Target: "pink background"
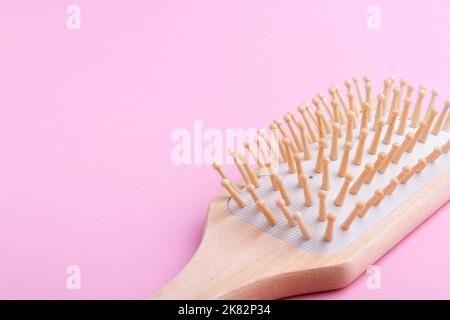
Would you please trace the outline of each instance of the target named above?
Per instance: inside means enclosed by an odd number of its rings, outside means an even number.
[[[220,190],[217,176],[208,165],[174,165],[170,160],[171,132],[178,128],[192,129],[193,121],[202,120],[205,128],[234,128],[261,127],[319,91],[356,74],[370,74],[378,84],[391,73],[417,84],[424,82],[442,91],[438,106],[449,92],[450,58],[450,1],[443,1],[213,1],[180,1],[163,0],[141,1],[76,1],[81,8],[81,30],[69,31],[66,27],[68,1],[1,1],[0,15],[0,298],[146,298],[168,282],[188,261],[198,245],[208,203]],[[310,296],[316,298],[450,298],[450,208],[448,204],[378,262],[382,272],[382,290],[368,290],[365,274],[346,289]],[[72,264],[80,265],[82,273],[82,290],[66,289],[66,267]],[[373,31],[366,28],[367,6],[376,3],[382,10],[381,30]]]

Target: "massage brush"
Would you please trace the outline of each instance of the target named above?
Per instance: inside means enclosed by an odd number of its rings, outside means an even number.
[[[210,203],[203,237],[200,246],[184,270],[153,297],[157,299],[271,299],[341,288],[349,284],[447,201],[450,196],[450,113],[450,100],[446,101],[441,112],[435,109],[438,92],[432,89],[431,97],[426,99],[427,85],[421,85],[418,90],[405,79],[397,81],[393,75],[383,82],[383,91],[375,98],[372,94],[372,84],[370,76],[364,76],[361,82],[359,76],[345,82],[346,93],[342,92],[339,85],[332,85],[326,94],[322,93],[270,124],[269,130],[259,130],[252,139],[245,140],[241,151],[228,150],[242,178],[234,182],[230,180],[222,167],[216,162],[213,166],[220,176],[224,190]]]

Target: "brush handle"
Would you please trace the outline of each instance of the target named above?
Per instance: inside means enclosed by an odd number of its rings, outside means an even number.
[[[196,253],[185,268],[169,283],[153,296],[153,299],[226,299],[233,296],[232,292],[237,290],[243,285],[238,283],[231,284],[233,275],[229,272],[232,267],[230,259],[224,260],[220,257],[210,256],[209,250],[204,250],[201,245]],[[234,294],[234,298],[237,299],[243,298],[238,294]]]
[[[210,245],[206,240],[199,248],[194,256],[188,264],[175,278],[152,297],[152,299],[176,300],[181,299],[203,300],[210,299],[275,299],[287,296],[324,290],[323,283],[330,289],[343,287],[352,281],[353,275],[345,269],[338,267],[323,268],[323,266],[311,269],[314,264],[308,263],[309,259],[294,261],[290,258],[284,259],[282,252],[279,256],[269,255],[272,259],[264,258],[264,252],[251,252],[241,251],[232,256],[223,253],[231,253],[226,248],[218,243]],[[301,268],[303,264],[305,270],[290,272],[283,270],[289,260],[296,269]],[[286,252],[287,257],[298,257],[298,253]],[[278,241],[272,237],[271,241]],[[264,237],[269,234],[263,233]],[[287,261],[276,261],[279,259]],[[305,252],[305,257],[309,256]]]
[[[275,299],[287,296],[330,289],[340,288],[348,284],[356,275],[357,269],[352,272],[338,265],[330,265],[336,261],[326,257],[316,256],[302,251],[286,242],[278,240],[266,232],[242,220],[228,212],[227,204],[228,198],[225,194],[220,194],[210,205],[204,235],[200,245],[193,257],[184,269],[168,284],[151,298],[156,299]]]

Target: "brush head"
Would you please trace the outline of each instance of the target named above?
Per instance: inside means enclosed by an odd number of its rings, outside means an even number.
[[[266,199],[267,206],[279,219],[277,225],[267,229],[267,223],[249,199],[245,208],[237,210],[231,200],[228,206],[231,213],[302,250],[314,254],[326,255],[336,253],[351,247],[366,234],[394,212],[396,208],[405,204],[420,193],[423,187],[437,179],[449,169],[449,155],[435,152],[432,156],[438,157],[437,163],[424,162],[435,146],[442,146],[449,140],[450,136],[448,132],[441,131],[435,136],[428,135],[428,143],[415,144],[413,153],[405,154],[405,150],[410,146],[414,139],[414,133],[431,126],[429,117],[419,124],[419,129],[411,128],[408,118],[409,107],[412,103],[412,98],[409,94],[396,104],[397,108],[377,120],[374,132],[366,129],[370,122],[364,124],[362,119],[355,123],[353,141],[344,141],[343,134],[338,141],[338,148],[341,159],[329,162],[330,192],[322,190],[322,170],[316,170],[320,161],[328,162],[321,150],[325,150],[331,142],[331,135],[320,135],[320,124],[315,128],[320,138],[317,143],[309,145],[316,163],[302,159],[300,153],[295,154],[296,159],[302,160],[303,172],[297,175],[293,172],[288,172],[286,164],[281,163],[277,169],[277,177],[283,181],[292,202],[288,207],[293,212],[302,212],[303,221],[313,234],[309,240],[302,239],[301,234],[296,228],[286,228],[287,222],[280,214],[275,205],[281,195],[271,189],[267,177],[261,175],[262,187],[256,191]],[[317,200],[326,198],[326,209],[334,212],[337,223],[343,223],[351,213],[356,203],[370,205],[364,219],[357,219],[345,230],[337,230],[334,239],[325,244],[322,239],[327,224],[316,223],[319,210]],[[372,141],[371,149],[375,148],[376,152],[370,152],[369,145],[362,146],[362,162],[350,164],[347,169],[350,174],[338,174],[346,153],[350,153],[351,158],[356,156],[357,150],[352,150],[353,144],[359,145],[362,140]],[[395,187],[398,180],[403,180],[411,174],[411,168],[417,164],[427,167],[419,175],[416,171],[408,183],[395,190],[395,197],[387,197],[383,190],[387,185],[386,181],[393,179],[391,186]],[[315,114],[317,122],[330,121],[320,108],[321,100],[326,102],[325,94],[321,92],[312,98],[312,102],[317,108]],[[338,207],[335,202],[346,180],[350,185],[354,175],[358,177],[349,187],[350,191],[345,191],[345,202]],[[316,194],[316,200],[312,206],[306,205],[305,197],[301,186],[307,184],[312,195]],[[412,92],[415,87],[402,77],[399,87],[393,88],[394,94],[401,98],[401,87],[407,87]],[[340,108],[338,101],[333,98],[336,93],[336,85],[328,89],[333,108]],[[406,133],[396,132],[395,128],[400,125],[396,118],[404,117]],[[342,123],[334,121],[331,126],[333,132],[341,132],[345,127]],[[363,76],[366,90],[372,89],[370,76]],[[385,86],[390,87],[396,80],[391,78],[384,81]],[[362,101],[362,109],[371,112],[368,102]],[[381,92],[376,98],[382,103],[386,97]],[[379,135],[384,135],[384,143],[378,142],[377,131]],[[432,117],[436,116],[437,111],[433,108],[430,113]],[[348,118],[355,118],[355,113],[349,111]],[[299,106],[298,111],[303,114],[305,106]],[[346,80],[345,85],[350,90],[352,84]],[[421,86],[419,97],[425,93],[425,89]],[[357,84],[360,78],[356,76],[351,79]],[[436,96],[438,91],[433,90],[431,95]],[[353,93],[349,90],[348,95],[352,97]],[[370,202],[377,203],[376,208]]]
[[[330,97],[321,92],[311,99],[315,112],[308,111],[305,104],[298,106],[298,120],[294,112],[283,116],[284,123],[277,118],[269,127],[279,136],[269,144],[264,138],[252,145],[247,139],[244,143],[246,150],[264,148],[247,156],[247,162],[258,164],[253,168],[246,166],[240,172],[243,179],[235,182],[237,192],[229,179],[222,179],[222,184],[226,190],[214,199],[210,205],[203,239],[190,267],[157,296],[162,298],[185,297],[179,290],[183,288],[192,293],[189,298],[213,298],[266,299],[339,288],[347,285],[450,198],[450,162],[449,147],[450,133],[446,131],[445,121],[449,107],[444,108],[439,116],[433,106],[428,113],[420,112],[427,87],[420,86],[415,103],[411,94],[414,89],[405,78],[395,85],[396,79],[392,76],[384,81],[384,91],[376,97],[379,102],[387,101],[387,113],[378,110],[378,119],[374,116],[376,111],[361,90],[373,90],[371,78],[364,75],[362,87],[358,76],[353,76],[354,85],[348,80],[344,82],[347,92],[348,104],[337,98],[339,86],[333,85],[327,92]],[[259,186],[246,182],[245,176],[250,177],[252,172],[256,174]],[[430,94],[434,106],[438,93],[434,89]],[[410,104],[419,110],[405,110]],[[257,157],[261,155],[271,158],[263,161]],[[411,90],[403,95],[400,87]],[[355,120],[345,122],[342,115]],[[354,100],[353,86],[359,98]],[[270,171],[265,167],[262,163],[270,163]],[[186,286],[185,281],[192,283],[192,289]],[[267,132],[267,139],[272,138],[272,132]],[[328,112],[331,105],[336,112]]]

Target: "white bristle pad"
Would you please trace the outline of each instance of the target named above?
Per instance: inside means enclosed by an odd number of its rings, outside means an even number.
[[[280,193],[272,190],[270,179],[267,175],[260,178],[261,186],[255,191],[264,200],[268,208],[276,217],[277,222],[275,226],[270,226],[248,193],[243,189],[239,193],[246,203],[244,208],[239,208],[233,200],[229,200],[228,206],[231,213],[302,250],[315,254],[324,255],[339,252],[350,245],[389,215],[397,208],[404,203],[411,200],[424,186],[434,179],[439,179],[439,175],[445,171],[450,164],[450,152],[443,154],[433,163],[428,164],[420,174],[414,174],[406,184],[399,184],[395,191],[390,195],[386,195],[378,207],[373,206],[362,219],[357,217],[348,231],[343,231],[340,226],[353,209],[357,200],[366,201],[373,196],[375,190],[384,188],[390,181],[400,173],[404,164],[413,167],[419,159],[424,158],[436,147],[444,145],[450,137],[449,133],[442,131],[437,137],[430,133],[425,144],[418,142],[412,153],[404,153],[398,164],[391,163],[384,174],[377,173],[370,184],[364,183],[356,197],[348,192],[344,203],[341,207],[334,205],[334,201],[344,182],[344,178],[338,176],[338,172],[345,142],[345,127],[342,127],[342,136],[339,140],[340,147],[338,160],[329,162],[330,190],[327,191],[326,204],[327,212],[335,214],[337,218],[334,227],[334,236],[332,242],[325,242],[323,238],[327,222],[318,222],[319,204],[319,199],[317,195],[321,188],[322,180],[322,174],[314,173],[318,144],[311,144],[312,154],[312,159],[308,161],[302,161],[304,171],[309,177],[308,182],[314,203],[311,207],[305,207],[303,189],[297,186],[297,174],[288,174],[287,163],[280,164],[276,172],[282,179],[289,196],[291,203],[288,207],[292,213],[300,211],[304,222],[311,234],[311,239],[307,241],[303,240],[298,227],[290,227],[282,212],[276,205],[276,201],[281,198]],[[361,165],[357,166],[352,163],[357,147],[359,129],[355,129],[352,148],[347,172],[352,174],[354,178],[350,184],[350,188],[363,170],[366,163],[374,163],[377,156],[367,153],[375,131],[370,130],[365,143],[365,148]],[[408,126],[404,135],[393,134],[391,145],[382,144],[382,140],[387,128],[387,124],[383,131],[378,147],[377,153],[382,152],[388,153],[393,143],[402,143],[406,133],[417,131]],[[331,144],[331,140],[329,135],[329,145],[325,152],[325,156],[329,156]]]

